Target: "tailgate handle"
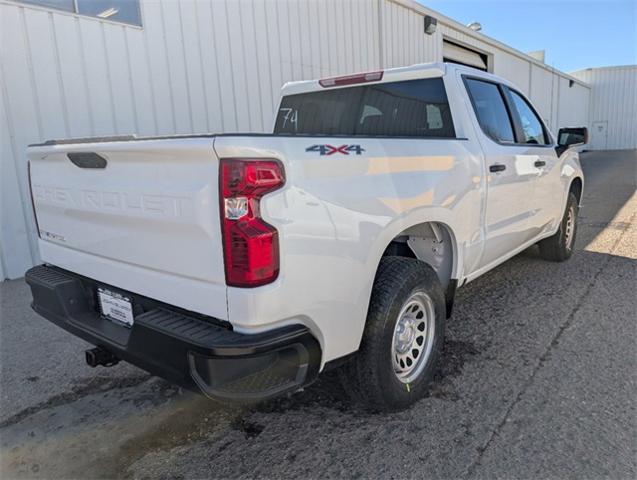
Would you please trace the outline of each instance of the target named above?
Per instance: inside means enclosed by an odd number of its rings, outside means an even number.
[[[494,164],[490,166],[489,167],[489,171],[492,172],[500,172],[506,170],[506,165],[500,164]]]
[[[73,153],[68,153],[67,156],[72,163],[81,168],[97,168],[101,169],[105,168],[107,164],[107,160],[98,154],[94,152],[77,152]]]

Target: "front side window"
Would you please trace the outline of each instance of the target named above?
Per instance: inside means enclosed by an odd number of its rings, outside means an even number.
[[[274,134],[301,135],[385,136],[430,138],[435,137],[455,138],[455,133],[444,84],[441,78],[434,78],[349,87],[311,92],[283,97],[276,121]]]
[[[61,10],[118,22],[141,26],[141,17],[139,0],[21,0],[25,3],[37,5],[44,7],[57,9]]]
[[[514,134],[512,124],[502,95],[498,85],[489,82],[467,78],[466,83],[478,121],[485,134],[497,142],[506,143],[514,143]]]
[[[541,122],[526,100],[521,95],[510,89],[511,96],[522,128],[523,138],[520,139],[521,143],[546,145],[548,142]]]

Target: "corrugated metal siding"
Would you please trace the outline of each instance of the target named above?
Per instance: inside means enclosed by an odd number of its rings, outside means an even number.
[[[592,89],[590,104],[590,120],[591,136],[593,141],[592,148],[601,149],[632,149],[637,148],[637,65],[588,69],[572,73],[572,75],[591,85]],[[594,128],[598,122],[607,122],[606,137],[603,141],[596,133]]]
[[[2,276],[17,277],[38,260],[35,229],[29,199],[24,151],[27,144],[58,137],[77,137],[128,133],[157,134],[251,131],[264,132],[270,129],[280,89],[284,82],[442,60],[442,36],[482,49],[493,56],[494,71],[515,82],[526,93],[529,88],[536,93],[533,101],[543,101],[543,91],[530,85],[529,62],[486,39],[477,38],[438,14],[438,31],[433,35],[424,35],[423,14],[429,10],[409,0],[202,0],[189,2],[141,0],[143,29],[18,3],[0,0],[0,133],[2,137],[0,166],[2,231],[0,237]],[[559,116],[543,107],[543,113],[553,120]]]
[[[442,61],[442,35],[439,28],[433,35],[424,34],[423,16],[405,7],[401,4],[391,1],[380,1],[380,14],[382,18],[382,68],[390,68],[421,63]]]
[[[494,65],[493,72],[511,81],[519,88],[521,92],[528,96],[530,93],[529,91],[531,79],[530,73],[532,64],[527,61],[502,52],[497,52],[494,56]]]
[[[559,85],[559,105],[557,111],[557,124],[560,128],[565,127],[580,127],[588,125],[589,111],[589,101],[591,93],[590,89],[577,83],[571,84],[567,78],[560,78]]]

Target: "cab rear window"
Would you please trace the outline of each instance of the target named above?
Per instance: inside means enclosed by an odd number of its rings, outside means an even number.
[[[274,133],[288,135],[369,136],[443,138],[454,138],[455,133],[447,97],[442,78],[432,78],[323,90],[283,97],[277,116]]]

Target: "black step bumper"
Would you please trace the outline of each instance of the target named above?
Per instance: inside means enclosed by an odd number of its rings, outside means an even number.
[[[305,326],[292,325],[261,333],[248,335],[235,332],[224,322],[177,309],[148,298],[136,295],[55,267],[42,265],[30,269],[24,276],[33,293],[32,307],[37,313],[75,335],[95,345],[105,348],[118,357],[151,373],[193,390],[200,390],[209,397],[225,401],[265,399],[295,390],[312,382],[318,374],[321,356],[320,345]],[[114,323],[101,315],[97,299],[97,286],[109,288],[124,294],[132,300],[135,317],[134,325],[130,328]]]

